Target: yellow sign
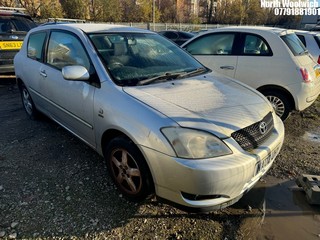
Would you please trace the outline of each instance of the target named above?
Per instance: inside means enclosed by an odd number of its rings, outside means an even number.
[[[0,50],[19,50],[21,48],[23,41],[0,41]]]

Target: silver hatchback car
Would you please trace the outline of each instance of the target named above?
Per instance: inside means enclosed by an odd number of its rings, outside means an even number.
[[[104,157],[111,177],[122,194],[130,200],[141,200],[153,193],[162,198],[188,209],[206,211],[225,207],[235,202],[257,182],[271,166],[282,146],[284,137],[284,126],[265,97],[253,89],[237,81],[212,72],[197,61],[190,55],[170,41],[159,35],[150,31],[122,26],[101,24],[50,24],[35,28],[29,32],[20,51],[14,59],[17,82],[21,91],[23,105],[28,115],[34,119],[40,111],[48,116],[78,137]]]

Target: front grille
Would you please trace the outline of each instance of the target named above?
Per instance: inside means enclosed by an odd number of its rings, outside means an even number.
[[[260,121],[253,124],[243,129],[241,129],[231,134],[231,135],[238,143],[244,150],[249,151],[256,148],[270,136],[274,127],[273,117],[271,112],[270,112]]]

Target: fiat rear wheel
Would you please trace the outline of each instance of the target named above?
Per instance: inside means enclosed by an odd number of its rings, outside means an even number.
[[[263,93],[270,102],[272,105],[276,113],[282,120],[283,121],[287,119],[292,109],[290,102],[284,94],[277,92],[269,91],[271,92],[265,92]]]

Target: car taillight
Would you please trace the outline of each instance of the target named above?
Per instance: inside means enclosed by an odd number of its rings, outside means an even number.
[[[300,73],[301,71],[303,81],[306,83],[312,82],[311,81],[311,80],[309,76],[309,74],[306,68],[300,68]]]

